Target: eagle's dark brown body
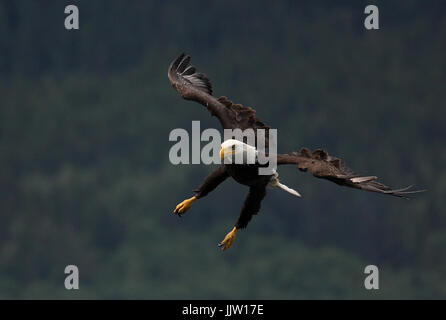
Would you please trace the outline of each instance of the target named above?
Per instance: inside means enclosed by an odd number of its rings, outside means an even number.
[[[243,185],[250,186],[261,184],[266,184],[271,180],[271,175],[260,175],[258,174],[260,166],[255,164],[247,165],[229,164],[223,165],[228,173],[234,180]]]

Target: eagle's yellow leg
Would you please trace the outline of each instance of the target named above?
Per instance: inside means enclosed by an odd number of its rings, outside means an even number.
[[[185,200],[177,205],[173,212],[176,214],[180,215],[184,213],[189,210],[195,200],[197,199],[196,196],[194,196],[190,198]]]
[[[236,236],[237,229],[235,226],[225,237],[221,243],[220,242],[219,247],[221,247],[222,251],[224,251],[230,247],[234,241]]]

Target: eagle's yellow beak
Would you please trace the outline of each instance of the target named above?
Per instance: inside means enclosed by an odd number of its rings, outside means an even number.
[[[220,151],[220,159],[223,160],[225,156],[226,150],[226,149],[222,147]],[[235,154],[235,150],[231,150],[230,154],[234,155]]]
[[[221,148],[220,153],[220,159],[223,160],[225,156],[225,149],[223,148]]]

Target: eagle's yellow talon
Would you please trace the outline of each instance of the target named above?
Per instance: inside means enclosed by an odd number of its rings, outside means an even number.
[[[176,214],[180,215],[188,211],[192,205],[195,200],[196,200],[196,196],[194,196],[190,198],[185,200],[177,205],[173,212]]]
[[[219,245],[220,248],[221,246],[222,251],[224,251],[231,247],[232,243],[234,242],[237,230],[237,229],[238,228],[234,227],[231,232],[228,233],[223,240]]]

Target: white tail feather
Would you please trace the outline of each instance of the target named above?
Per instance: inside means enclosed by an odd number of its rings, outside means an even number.
[[[300,197],[302,196],[295,190],[279,182],[278,175],[278,174],[276,171],[274,175],[271,179],[269,186],[279,188],[295,196]]]
[[[279,182],[278,181],[276,186],[285,191],[298,197],[301,197],[301,195],[295,190],[286,186],[287,185],[282,184]]]

